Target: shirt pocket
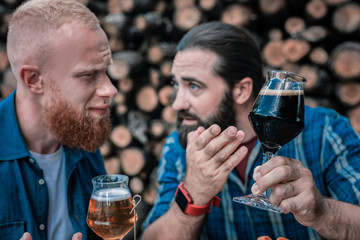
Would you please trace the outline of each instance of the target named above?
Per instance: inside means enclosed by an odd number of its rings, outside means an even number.
[[[21,221],[18,221],[14,222],[0,223],[0,239],[3,240],[18,240],[21,238],[25,231],[25,223]]]

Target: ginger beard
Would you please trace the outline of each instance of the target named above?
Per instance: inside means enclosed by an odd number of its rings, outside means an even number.
[[[236,126],[236,122],[235,113],[233,106],[234,102],[229,92],[225,92],[224,96],[219,105],[218,110],[215,114],[209,117],[204,121],[200,119],[197,115],[191,113],[187,110],[178,111],[177,116],[177,127],[179,138],[179,142],[185,149],[187,145],[187,136],[189,132],[196,130],[199,126],[203,126],[205,129],[209,127],[213,124],[218,124],[222,130],[230,126]],[[191,125],[182,125],[183,117],[190,117],[197,120],[197,124]]]
[[[109,137],[111,130],[110,116],[109,112],[101,118],[92,117],[86,110],[79,111],[61,96],[60,91],[53,91],[53,96],[49,104],[45,108],[43,112],[44,121],[46,126],[61,144],[73,148],[77,148],[92,152],[95,152]]]

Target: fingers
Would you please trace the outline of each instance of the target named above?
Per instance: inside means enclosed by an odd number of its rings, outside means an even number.
[[[31,233],[25,232],[20,240],[32,240],[32,238],[30,234]]]
[[[217,158],[221,158],[222,161],[225,157],[230,155],[236,148],[241,142],[244,136],[243,131],[238,131],[235,127],[231,126],[226,129],[222,132],[218,125],[214,124],[207,129],[200,133],[200,130],[195,134],[193,134],[188,138],[195,138],[196,134],[200,135],[194,140],[194,150],[203,150],[205,154],[210,157],[215,156],[213,155],[218,154]],[[225,148],[222,152],[218,152],[225,147],[226,145],[226,150]]]
[[[72,238],[72,240],[82,240],[83,238],[83,237],[82,233],[78,232],[79,233],[75,233]]]
[[[304,169],[303,165],[299,161],[292,159],[284,157],[274,157],[266,163],[261,166],[256,167],[254,171],[253,178],[256,182],[252,187],[252,192],[257,195],[263,192],[269,188],[285,182],[290,182],[301,177],[301,170]],[[291,186],[287,186],[286,192],[291,192]]]
[[[225,172],[229,172],[234,168],[243,160],[246,155],[248,151],[248,150],[246,147],[242,146],[227,159],[222,165]]]

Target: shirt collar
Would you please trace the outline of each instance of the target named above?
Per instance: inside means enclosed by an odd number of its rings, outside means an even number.
[[[20,131],[15,111],[15,100],[16,90],[6,98],[0,102],[0,147],[0,161],[5,161],[22,158],[26,157],[30,155],[28,149],[26,145],[23,137]]]

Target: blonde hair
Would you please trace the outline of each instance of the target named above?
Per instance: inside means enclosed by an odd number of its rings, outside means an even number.
[[[72,23],[81,25],[89,29],[94,30],[99,29],[100,25],[97,17],[84,5],[74,0],[30,0],[19,6],[13,14],[10,21],[7,39],[7,51],[10,64],[16,78],[19,79],[18,71],[21,65],[28,64],[36,64],[40,69],[43,68],[51,54],[51,42],[56,32],[62,25]]]

